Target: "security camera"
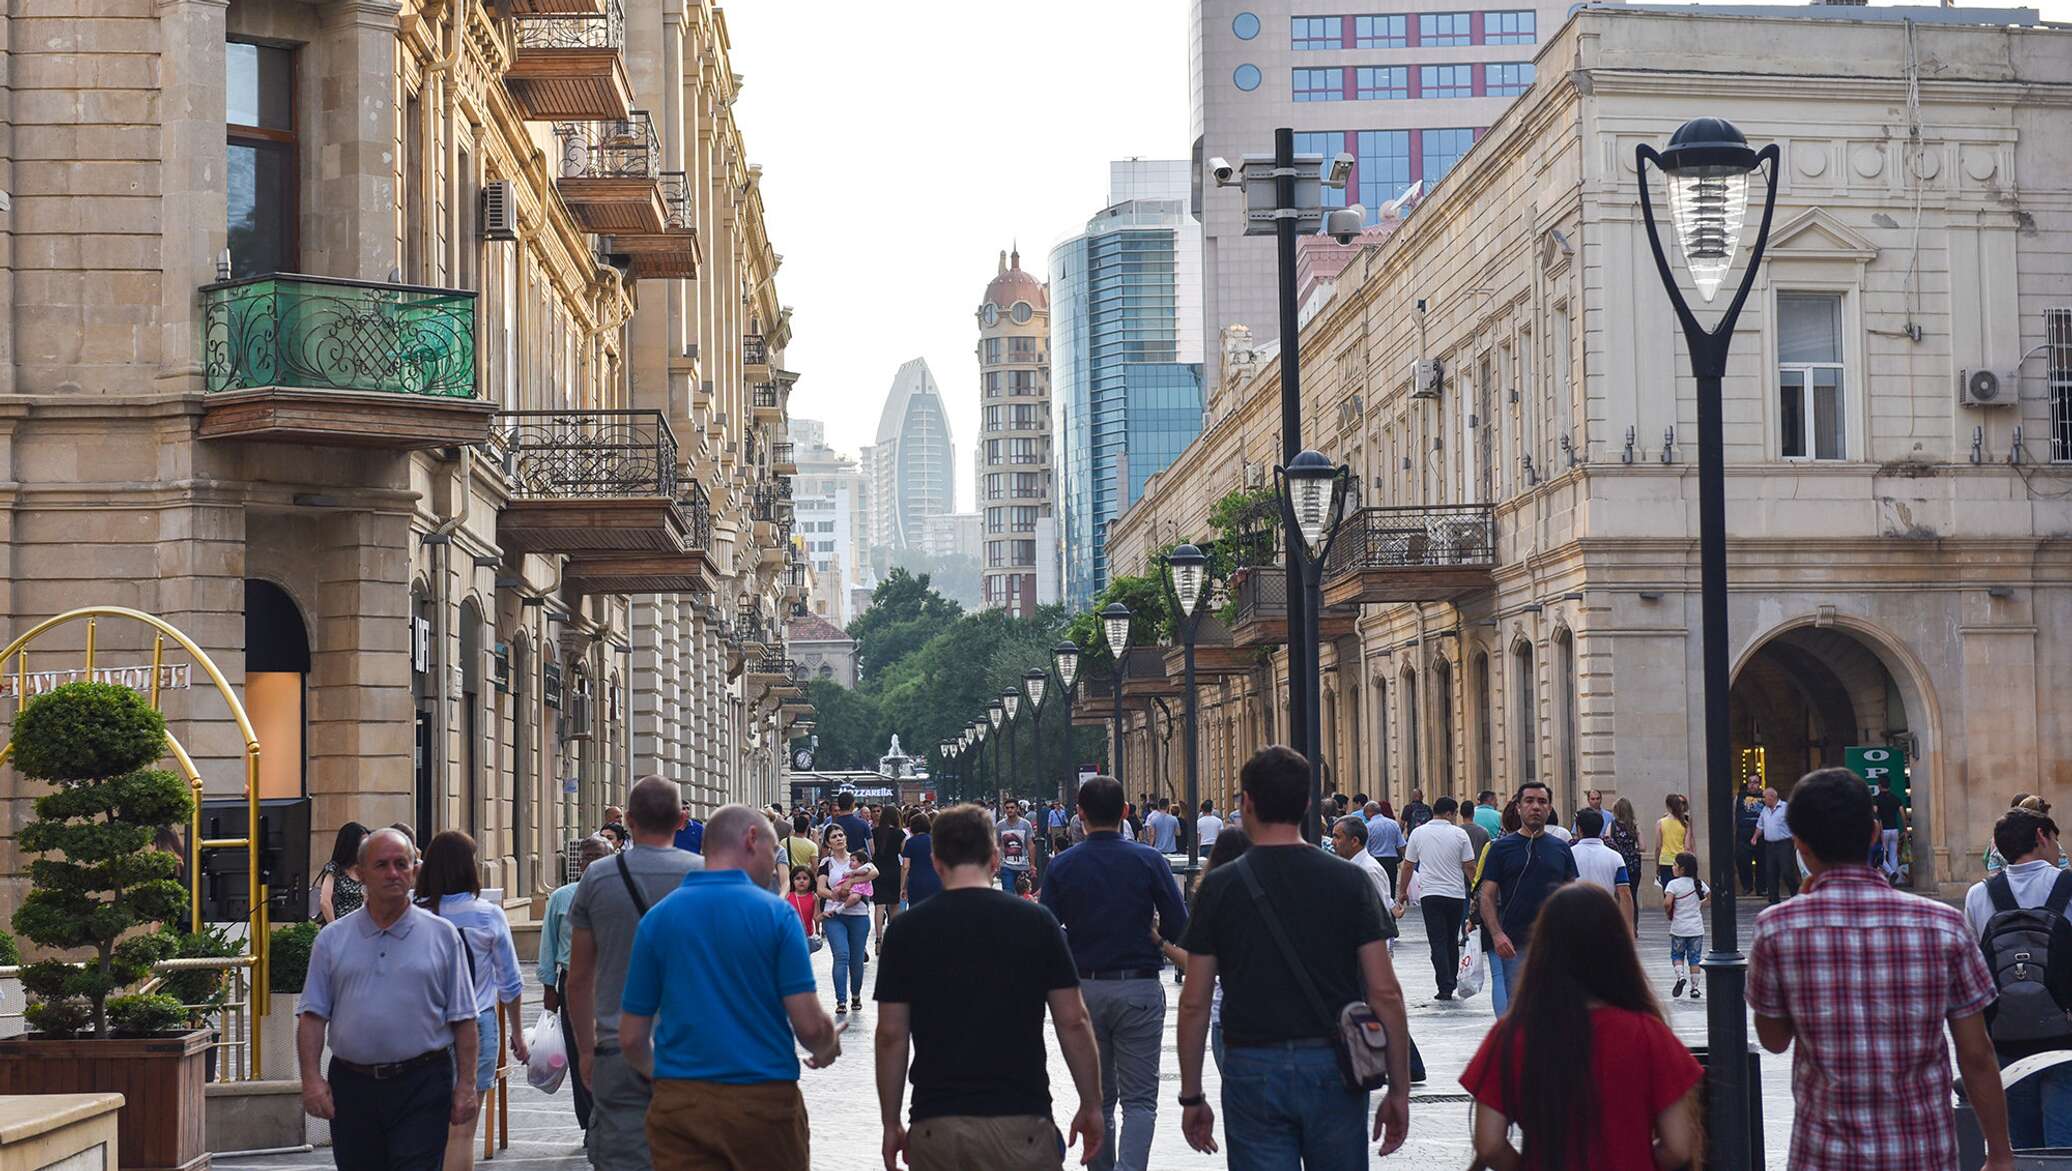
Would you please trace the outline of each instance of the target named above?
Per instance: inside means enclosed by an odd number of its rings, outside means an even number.
[[[1354,155],[1340,151],[1333,159],[1324,185],[1334,189],[1343,189],[1349,180],[1355,163]]]
[[[1233,167],[1227,160],[1220,157],[1212,157],[1209,161],[1209,167],[1214,181],[1220,186],[1231,186],[1235,185],[1234,179],[1235,171]]]
[[[1365,210],[1362,205],[1353,204],[1346,207],[1331,210],[1326,217],[1325,233],[1331,236],[1341,245],[1350,245],[1365,228]]]

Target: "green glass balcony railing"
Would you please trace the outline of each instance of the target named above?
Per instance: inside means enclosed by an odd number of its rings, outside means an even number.
[[[203,349],[207,392],[218,392],[267,387],[385,393],[464,399],[477,398],[477,309],[475,292],[287,274],[275,274],[203,286]]]

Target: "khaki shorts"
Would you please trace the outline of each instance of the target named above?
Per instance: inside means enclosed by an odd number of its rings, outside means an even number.
[[[978,1167],[990,1171],[1060,1171],[1064,1164],[1060,1134],[1050,1118],[1031,1116],[986,1117],[946,1116],[925,1119],[910,1126],[907,1157],[911,1171],[966,1171]]]
[[[810,1149],[806,1107],[795,1080],[739,1085],[676,1079],[657,1079],[646,1119],[646,1135],[654,1167],[661,1171],[809,1171]]]

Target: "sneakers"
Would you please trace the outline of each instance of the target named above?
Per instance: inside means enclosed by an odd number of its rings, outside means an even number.
[[[1690,999],[1697,1000],[1702,998],[1702,990],[1694,985],[1690,991]]]
[[[863,1006],[860,998],[854,998],[851,1002],[851,1010],[860,1014],[863,1010]]]
[[[1682,997],[1686,989],[1688,981],[1685,977],[1679,976],[1675,983],[1671,996],[1674,999]]]

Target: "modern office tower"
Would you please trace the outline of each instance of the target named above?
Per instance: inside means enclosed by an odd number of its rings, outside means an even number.
[[[793,418],[788,425],[793,445],[795,536],[811,562],[817,585],[810,603],[814,611],[844,627],[851,617],[848,586],[859,579],[857,557],[862,544],[864,478],[856,460],[827,446],[823,421]]]
[[[916,358],[901,365],[886,398],[874,444],[864,449],[862,461],[866,493],[866,540],[870,547],[892,550],[924,549],[927,518],[954,511],[954,460],[946,408],[937,384],[924,359]]]
[[[1044,284],[1022,269],[1017,251],[1001,253],[997,274],[990,282],[976,311],[982,415],[981,434],[975,457],[983,531],[982,593],[985,606],[1028,617],[1039,603],[1039,562],[1056,553],[1039,545],[1038,526],[1053,510],[1052,437],[1048,340],[1051,308]]]
[[[1203,405],[1200,229],[1188,214],[1190,162],[1129,160],[1111,163],[1110,204],[1051,252],[1054,425],[1058,439],[1064,601],[1082,608],[1106,585],[1105,528],[1141,495],[1145,479],[1163,468],[1200,433]]]
[[[1229,0],[1195,0],[1190,40],[1193,211],[1203,228],[1203,332],[1212,341],[1233,323],[1247,326],[1256,345],[1279,338],[1275,245],[1271,236],[1244,237],[1244,201],[1237,190],[1217,190],[1202,168],[1209,158],[1271,153],[1275,128],[1293,127],[1297,152],[1355,156],[1353,178],[1344,191],[1325,190],[1332,206],[1361,202],[1372,224],[1381,206],[1421,180],[1428,193],[1475,140],[1534,79],[1533,59],[1542,33],[1559,26],[1571,5],[1565,2],[1521,0],[1449,11],[1418,10],[1403,0],[1378,0],[1334,12],[1328,4]],[[1217,385],[1219,347],[1211,345],[1207,381]]]

